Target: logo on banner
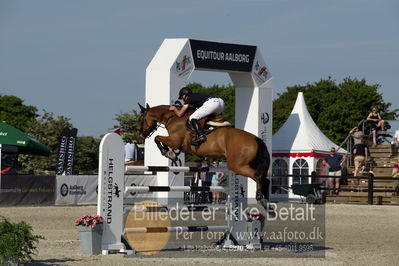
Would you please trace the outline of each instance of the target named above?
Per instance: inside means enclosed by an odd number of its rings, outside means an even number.
[[[60,190],[60,194],[64,197],[65,197],[69,194],[70,195],[83,195],[87,194],[87,192],[83,185],[71,185],[69,186],[65,183],[61,185]]]
[[[68,190],[68,185],[66,184],[62,184],[62,186],[60,188],[60,194],[64,197],[66,197],[68,194],[69,188]]]
[[[190,73],[193,68],[192,58],[190,56],[186,55],[183,56],[183,57],[177,60],[176,61],[174,65],[175,65],[174,67],[175,71],[179,77],[184,76]]]
[[[121,190],[120,190],[118,185],[117,184],[116,182],[114,185],[114,197],[115,195],[118,199],[120,196],[120,194]]]
[[[243,199],[245,196],[245,192],[244,188],[242,184],[240,184],[240,194]]]
[[[269,121],[270,120],[269,115],[267,112],[263,112],[261,115],[261,120],[263,124],[267,124]]]
[[[255,76],[259,81],[263,83],[264,82],[267,80],[269,73],[269,72],[268,68],[264,65],[259,64],[259,61],[256,61],[254,68],[254,72],[253,72]]]

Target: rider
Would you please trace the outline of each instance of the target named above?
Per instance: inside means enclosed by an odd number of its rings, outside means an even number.
[[[194,106],[197,109],[190,115],[189,119],[190,123],[195,130],[197,134],[197,139],[191,142],[192,144],[197,146],[206,141],[206,137],[203,131],[198,122],[200,119],[210,115],[219,115],[224,109],[224,103],[223,99],[216,97],[206,93],[193,93],[191,89],[187,87],[183,87],[179,92],[179,99],[184,100],[184,105],[179,109],[176,108],[176,106],[172,106],[168,109],[174,111],[179,118],[184,115],[190,105]]]

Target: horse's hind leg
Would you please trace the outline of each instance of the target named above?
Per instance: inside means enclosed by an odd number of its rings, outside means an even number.
[[[256,200],[258,200],[262,199],[262,195],[264,195],[262,187],[263,184],[261,183],[260,176],[257,176],[257,171],[249,166],[250,165],[240,165],[240,164],[229,161],[227,161],[227,167],[232,171],[239,175],[247,177],[255,181],[257,189],[256,190]]]

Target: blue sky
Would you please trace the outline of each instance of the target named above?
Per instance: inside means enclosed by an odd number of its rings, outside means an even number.
[[[275,94],[283,92],[287,86],[311,83],[330,76],[338,82],[347,77],[366,79],[369,84],[380,84],[385,101],[393,103],[393,108],[399,108],[399,0],[339,0],[335,1],[313,0],[207,0],[203,1],[179,0],[136,1],[54,0],[0,0],[0,94],[19,96],[29,105],[70,118],[73,125],[79,129],[79,135],[89,135],[97,137],[109,131],[117,123],[113,119],[116,114],[137,109],[137,102],[144,103],[145,69],[165,38],[187,38],[255,45],[259,47],[272,74]],[[231,83],[227,74],[195,71],[189,81],[207,85]]]

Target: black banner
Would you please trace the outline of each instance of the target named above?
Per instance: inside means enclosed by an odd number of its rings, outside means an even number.
[[[65,174],[68,175],[72,175],[73,173],[73,164],[75,153],[77,138],[77,128],[73,128],[70,132],[68,139],[66,157]]]
[[[65,162],[67,150],[69,134],[70,134],[70,129],[68,128],[64,128],[61,134],[59,144],[59,149],[57,159],[56,175],[62,175],[65,171]]]
[[[196,68],[226,70],[246,72],[251,72],[255,55],[256,50],[256,46],[232,44],[226,43],[211,42],[207,41],[195,40],[190,39],[190,44],[192,53],[194,60],[194,64]]]
[[[21,205],[35,205],[40,204],[49,205],[53,205],[55,201],[55,176],[43,176],[21,175],[2,175],[1,181],[0,198],[0,206]]]

